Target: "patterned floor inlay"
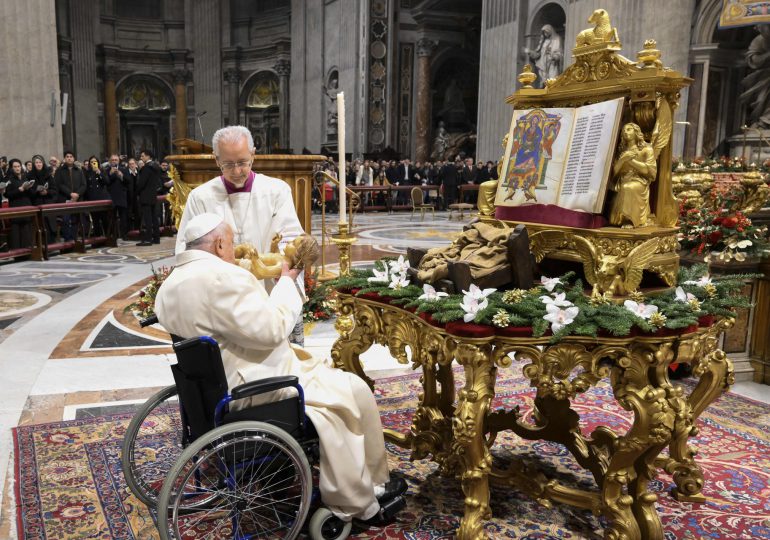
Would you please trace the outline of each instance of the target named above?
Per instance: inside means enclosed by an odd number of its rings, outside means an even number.
[[[51,297],[42,293],[27,291],[0,290],[0,316],[7,316],[20,314],[37,309],[46,305],[51,302]]]
[[[62,271],[41,272],[39,271],[29,271],[23,268],[17,270],[3,269],[0,273],[0,287],[6,288],[10,287],[15,288],[51,288],[67,286],[78,286],[98,282],[111,277],[108,273]]]
[[[153,340],[131,333],[116,325],[112,321],[107,321],[98,332],[86,350],[95,350],[99,349],[104,350],[130,348],[138,348],[163,346],[169,344]]]
[[[22,317],[16,317],[14,318],[4,319],[0,320],[0,330],[8,328],[11,325],[17,321]]]

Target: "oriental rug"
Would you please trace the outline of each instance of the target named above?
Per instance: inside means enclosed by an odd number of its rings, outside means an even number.
[[[128,491],[120,467],[120,444],[131,415],[126,414],[20,427],[14,431],[17,517],[19,537],[23,539],[149,539],[158,537],[152,513]],[[699,505],[677,502],[668,495],[673,480],[663,473],[651,487],[658,495],[658,508],[668,539],[770,539],[770,406],[728,393],[715,402],[699,420],[699,431],[693,442],[699,453],[698,459],[705,472],[707,503]],[[354,538],[377,539],[440,540],[453,538],[463,511],[463,496],[457,480],[440,476],[430,461],[409,462],[409,453],[388,444],[390,467],[408,479],[408,508],[400,514],[398,522],[382,530],[373,529]],[[492,488],[492,519],[486,524],[489,538],[544,539],[600,539],[603,532],[602,520],[587,512],[559,504],[547,509],[516,490]],[[518,458],[567,484],[592,489],[593,481],[560,445],[544,442],[525,442],[512,435],[499,434],[492,451],[498,463]],[[385,427],[408,430],[419,386],[418,374],[378,380],[377,396]],[[621,431],[630,424],[630,414],[618,407],[605,383],[581,396],[575,405],[588,430],[601,423]],[[494,406],[510,408],[520,404],[522,412],[528,413],[533,391],[525,380],[513,370],[500,370]]]

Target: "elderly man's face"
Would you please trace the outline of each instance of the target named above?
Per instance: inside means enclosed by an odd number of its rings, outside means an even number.
[[[241,137],[235,142],[223,142],[218,145],[219,155],[216,156],[217,163],[221,170],[225,179],[236,187],[242,187],[248,178],[251,170],[254,149],[249,147],[247,137]]]

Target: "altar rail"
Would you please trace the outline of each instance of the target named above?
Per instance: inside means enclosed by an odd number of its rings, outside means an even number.
[[[0,259],[23,257],[27,256],[36,261],[47,260],[53,252],[71,249],[78,252],[85,252],[87,246],[105,245],[113,247],[117,245],[116,222],[113,204],[109,199],[99,201],[90,201],[47,204],[43,205],[5,208],[0,209],[0,229],[10,228],[13,220],[32,220],[29,224],[31,240],[29,245],[0,252]],[[50,229],[58,216],[69,216],[71,226],[75,232],[73,241],[49,241],[49,232],[57,232]],[[89,234],[95,229],[85,226],[85,221],[90,213],[106,213],[106,230],[103,235],[96,236]],[[165,200],[164,196],[159,196],[159,201]]]

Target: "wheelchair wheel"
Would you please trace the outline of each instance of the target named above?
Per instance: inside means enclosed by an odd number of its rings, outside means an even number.
[[[148,506],[156,506],[159,493],[168,472],[182,453],[182,424],[176,387],[172,385],[161,390],[148,399],[134,416],[128,426],[123,442],[121,456],[121,463],[126,483],[135,496]]]
[[[261,422],[244,421],[221,426],[200,437],[186,449],[171,469],[160,493],[157,505],[158,525],[162,540],[196,537],[270,539],[295,539],[302,528],[309,511],[312,489],[312,474],[307,458],[296,440],[280,428]],[[195,494],[205,501],[198,503]]]
[[[308,527],[308,532],[312,540],[344,540],[348,537],[352,528],[352,522],[345,522],[337,517],[327,507],[320,507],[314,513],[310,520]]]

